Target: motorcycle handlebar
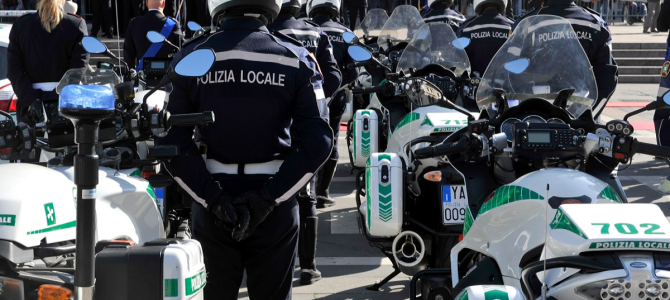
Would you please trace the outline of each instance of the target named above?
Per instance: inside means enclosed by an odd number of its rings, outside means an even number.
[[[353,94],[369,94],[373,93],[386,91],[387,88],[386,85],[378,85],[380,86],[376,86],[368,88],[353,88],[352,90]]]
[[[347,67],[349,69],[353,69],[359,67],[365,66],[367,63],[367,61],[363,61],[365,62],[356,62],[348,64]]]
[[[173,126],[194,126],[207,124],[212,123],[215,121],[214,113],[211,111],[205,111],[207,112],[188,114],[170,115],[167,121],[167,125],[170,127]]]
[[[415,158],[421,159],[460,153],[467,151],[469,147],[469,142],[465,139],[461,139],[457,142],[445,143],[435,146],[431,146],[418,149],[414,152]]]
[[[635,140],[633,143],[633,153],[640,153],[658,157],[670,158],[670,147],[661,146],[653,144],[645,143]]]

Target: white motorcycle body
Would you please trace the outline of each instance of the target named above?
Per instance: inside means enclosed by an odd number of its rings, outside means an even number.
[[[545,169],[528,174],[507,185],[499,187],[480,208],[478,212],[467,211],[462,241],[451,250],[452,283],[455,287],[466,274],[460,274],[458,269],[459,259],[465,252],[474,251],[491,258],[497,263],[505,285],[516,293],[522,290],[520,262],[531,249],[543,247],[541,259],[578,256],[584,252],[614,251],[623,265],[620,270],[580,273],[580,269],[558,268],[538,273],[538,278],[548,286],[547,298],[560,299],[610,299],[609,292],[624,289],[622,293],[637,296],[649,289],[656,289],[654,282],[658,283],[659,295],[667,295],[670,278],[670,271],[658,269],[651,251],[669,252],[670,246],[670,225],[658,206],[651,204],[624,204],[613,188],[591,175],[571,169]],[[471,292],[468,299],[490,299],[482,297],[473,297]],[[652,297],[649,299],[667,299]]]
[[[5,164],[0,167],[0,205],[3,209],[0,213],[0,240],[9,242],[14,252],[0,253],[4,257],[15,263],[29,262],[33,259],[31,248],[62,242],[75,240],[76,212],[76,188],[73,182],[74,174],[74,167],[62,167],[50,168],[29,164]],[[139,172],[132,175],[109,168],[100,167],[96,203],[97,221],[96,234],[97,240],[109,240],[121,237],[128,237],[138,244],[165,237],[163,222],[154,193],[148,181],[139,177]]]

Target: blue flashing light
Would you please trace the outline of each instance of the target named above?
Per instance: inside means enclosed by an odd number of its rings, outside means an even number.
[[[107,86],[97,85],[68,85],[61,90],[59,100],[59,109],[96,110],[115,110],[115,99],[114,94],[111,88]]]

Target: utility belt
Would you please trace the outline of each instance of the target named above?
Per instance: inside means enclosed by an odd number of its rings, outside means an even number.
[[[213,159],[205,159],[207,170],[212,174],[220,174],[243,175],[265,174],[272,175],[277,173],[284,161],[282,160],[275,160],[263,163],[239,164],[225,164]]]

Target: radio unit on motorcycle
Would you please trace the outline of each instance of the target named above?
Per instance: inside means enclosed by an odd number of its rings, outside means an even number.
[[[147,80],[159,80],[167,74],[172,58],[159,58],[153,57],[151,58],[144,58],[143,71],[145,75]]]
[[[578,143],[579,139],[579,134],[575,129],[571,129],[569,125],[563,124],[526,123],[515,123],[514,128],[515,135],[514,144],[515,150],[575,150],[579,149]]]

